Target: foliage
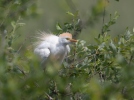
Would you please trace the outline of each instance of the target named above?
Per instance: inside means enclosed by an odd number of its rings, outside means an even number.
[[[10,23],[13,21],[17,21],[20,16],[24,18],[25,17],[29,18],[27,17],[30,16],[28,17],[32,16],[30,15],[35,16],[37,15],[36,13],[36,9],[37,5],[36,7],[36,2],[32,0],[26,1],[28,0],[1,0],[0,3],[0,13],[1,11],[0,20],[0,30],[2,33],[5,29],[6,31],[11,29],[9,22]]]
[[[109,22],[105,24],[102,28],[102,32],[95,38],[96,44],[92,45],[93,44],[86,44],[86,41],[80,40],[73,46],[71,51],[63,65],[59,67],[57,63],[48,65],[45,73],[40,66],[40,62],[29,49],[23,55],[19,54],[19,50],[15,50],[11,45],[15,42],[15,38],[18,38],[15,33],[18,28],[25,24],[20,22],[22,16],[24,18],[28,16],[25,10],[23,14],[19,8],[22,6],[28,1],[24,0],[24,3],[20,0],[16,0],[15,2],[11,0],[13,8],[9,9],[15,9],[10,11],[12,14],[17,8],[18,10],[17,15],[15,14],[16,17],[5,18],[4,15],[0,15],[0,21],[2,21],[0,28],[1,29],[0,40],[0,49],[1,47],[0,56],[0,99],[3,100],[7,99],[8,100],[20,100],[18,99],[27,100],[114,100],[133,100],[134,86],[133,87],[134,76],[133,72],[134,68],[134,58],[133,60],[134,52],[134,32],[132,32],[127,28],[124,33],[112,38],[110,34],[109,35],[110,26],[114,25],[116,21],[119,16],[117,11],[114,16],[110,16]],[[78,13],[74,14],[74,13],[69,12],[67,13],[73,17],[73,22],[66,23],[62,26],[59,24],[56,25],[57,31],[62,32],[66,31],[81,32],[80,28]],[[1,6],[6,5],[5,7],[9,7],[10,3],[6,3],[9,1],[2,0],[0,3]],[[2,11],[7,12],[7,9]],[[31,9],[28,7],[26,6],[27,9]],[[10,17],[10,14],[6,15]]]

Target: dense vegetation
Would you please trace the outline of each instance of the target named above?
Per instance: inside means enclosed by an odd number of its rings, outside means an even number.
[[[124,33],[113,37],[109,34],[111,26],[116,24],[116,21],[119,16],[120,15],[116,12],[110,15],[109,21],[102,26],[102,30],[98,33],[98,37],[92,37],[97,42],[94,44],[88,44],[83,40],[79,40],[76,44],[72,46],[71,52],[61,66],[57,64],[53,64],[48,65],[45,73],[40,66],[40,62],[33,53],[31,49],[26,49],[24,54],[20,53],[21,47],[17,50],[13,45],[17,39],[22,38],[17,34],[17,30],[25,25],[25,23],[22,23],[21,18],[26,18],[33,17],[37,16],[37,11],[36,1],[30,0],[29,1],[25,0],[0,0],[0,10],[2,14],[0,16],[0,99],[3,100],[134,100],[134,72],[133,74],[134,67],[134,30],[127,28],[128,29],[124,29]],[[92,14],[89,21],[83,22],[79,16],[78,12],[74,10],[73,12],[67,12],[67,16],[71,16],[72,18],[70,22],[58,23],[55,25],[56,29],[54,33],[61,33],[67,31],[71,32],[76,39],[83,29],[90,25],[92,26],[98,20],[100,16],[104,17],[105,13],[105,5],[104,0],[98,0],[98,3],[91,9]],[[115,2],[118,1],[120,0],[115,0]]]

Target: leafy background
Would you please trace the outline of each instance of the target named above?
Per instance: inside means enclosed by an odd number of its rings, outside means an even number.
[[[0,9],[1,13],[0,18],[0,99],[3,100],[35,100],[95,100],[134,100],[134,84],[133,86],[134,76],[133,72],[134,60],[133,58],[134,54],[134,40],[133,17],[133,5],[134,1],[118,0],[69,0],[28,0],[0,0]],[[41,69],[39,60],[33,53],[34,48],[32,45],[34,41],[34,37],[39,30],[44,31],[51,32],[55,34],[59,34],[63,32],[68,31],[72,33],[75,39],[76,38],[80,41],[70,47],[72,48],[71,52],[61,66],[56,63],[52,64],[49,64],[45,72]]]

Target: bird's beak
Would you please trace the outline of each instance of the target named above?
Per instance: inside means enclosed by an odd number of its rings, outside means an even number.
[[[73,39],[68,39],[72,42],[77,42],[77,40]]]

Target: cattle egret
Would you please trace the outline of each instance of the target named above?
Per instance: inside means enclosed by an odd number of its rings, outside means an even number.
[[[78,42],[76,41],[78,40],[72,39],[72,34],[65,32],[67,33],[63,33],[58,36],[52,34],[44,33],[46,32],[41,32],[40,36],[36,38],[38,38],[38,39],[36,47],[34,51],[35,55],[36,54],[42,58],[42,62],[45,63],[43,62],[47,63],[45,62],[49,60],[48,59],[53,61],[57,61],[61,63],[62,63],[65,58],[70,51],[69,43],[70,44],[74,42]]]

